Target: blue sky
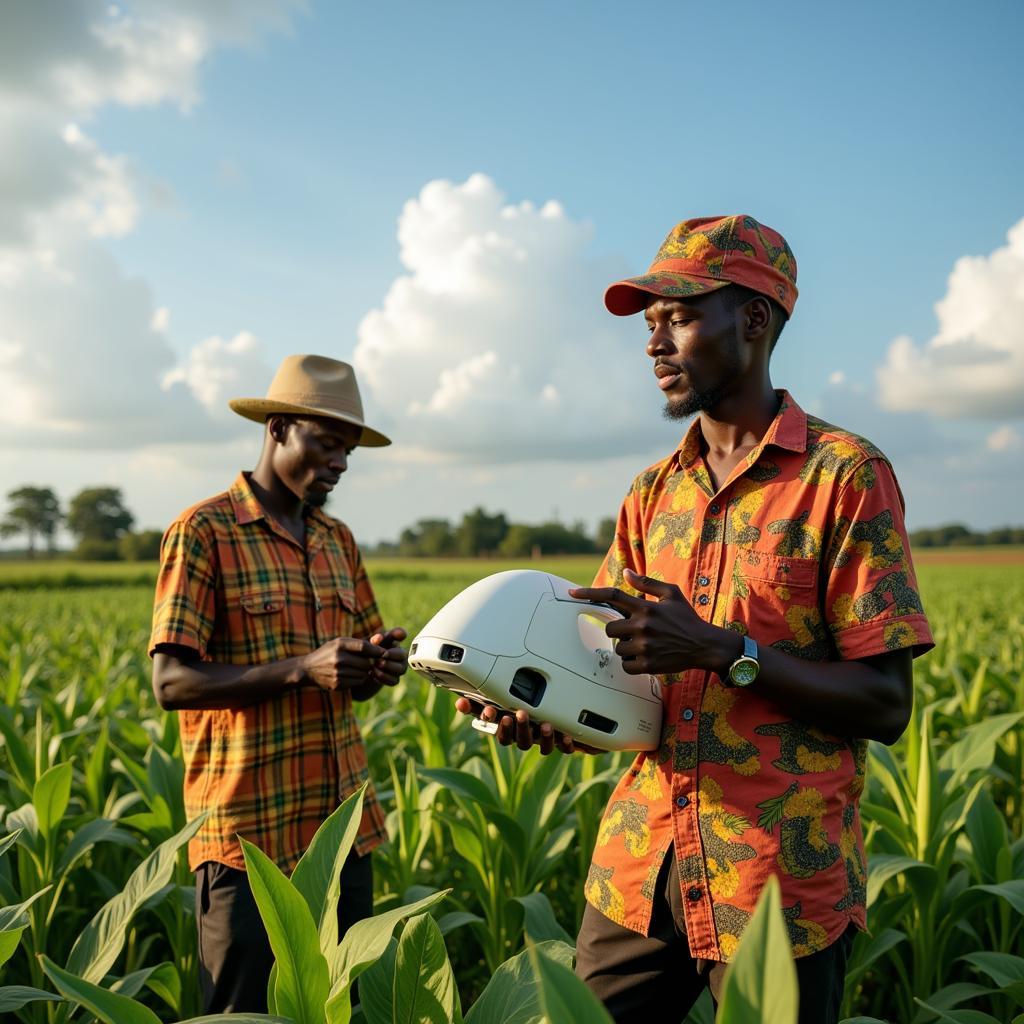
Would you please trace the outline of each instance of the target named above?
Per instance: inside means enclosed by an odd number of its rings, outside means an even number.
[[[21,18],[20,74],[0,83],[22,105],[46,103],[54,132],[73,122],[92,145],[93,220],[51,201],[9,247],[18,268],[43,248],[106,270],[93,289],[141,288],[134,324],[96,325],[96,362],[116,362],[150,307],[163,312],[121,391],[144,393],[179,363],[193,367],[153,399],[151,424],[97,396],[95,417],[70,441],[54,410],[21,409],[40,424],[30,457],[18,446],[0,454],[0,471],[12,486],[42,471],[64,494],[86,483],[119,482],[144,523],[159,526],[179,508],[228,483],[232,470],[252,461],[256,443],[213,413],[208,430],[196,422],[221,392],[197,379],[214,361],[226,387],[258,384],[289,351],[318,351],[367,365],[366,407],[395,432],[396,450],[355,463],[333,508],[367,541],[390,535],[419,515],[457,515],[477,503],[525,518],[597,519],[611,514],[634,472],[672,447],[678,428],[661,422],[638,323],[616,322],[601,311],[601,286],[609,275],[643,271],[669,228],[683,217],[744,211],[784,232],[797,256],[801,296],[775,358],[774,377],[807,407],[873,438],[892,456],[904,487],[912,526],[959,518],[982,526],[1021,521],[1024,417],[1024,328],[1002,327],[1006,307],[1024,309],[1024,261],[1006,235],[1024,216],[1024,134],[1018,130],[1024,90],[1019,48],[1024,12],[1018,3],[951,4],[648,4],[631,11],[612,3],[295,4],[273,0],[225,5],[216,18],[200,3],[163,4],[148,0],[109,11],[86,2],[62,49],[37,44],[30,17]],[[548,292],[511,281],[499,332],[484,305],[388,306],[396,278],[429,276],[430,252],[450,253],[436,237],[414,268],[400,258],[398,219],[431,181],[452,182],[429,225],[424,200],[406,216],[407,230],[438,231],[437,220],[459,212],[468,233],[501,230],[497,213],[466,213],[465,182],[482,173],[508,205],[558,203],[557,226],[521,224],[526,262],[550,269]],[[527,436],[516,458],[513,429],[494,432],[494,456],[460,450],[459,435],[494,430],[467,404],[457,421],[422,434],[401,406],[414,400],[399,376],[413,367],[429,393],[431,368],[457,370],[472,340],[477,315],[480,352],[493,350],[497,368],[532,380],[551,346],[619,368],[561,385],[568,445],[538,460]],[[114,72],[95,51],[96,25],[105,23],[151,47],[121,48]],[[407,363],[395,335],[422,313],[436,348]],[[384,311],[390,360],[380,371],[361,362],[380,328],[365,321],[371,310]],[[23,288],[12,323],[31,325],[4,342],[33,351],[31,306]],[[938,337],[977,361],[958,376],[929,344]],[[600,410],[619,402],[630,415],[611,424],[621,443],[602,436]],[[242,333],[248,340],[192,358],[198,345]],[[92,60],[89,99],[66,85]],[[949,277],[962,256],[981,260],[953,283]],[[424,467],[437,461],[442,485],[424,485]],[[1005,367],[1000,381],[984,374],[985,360]],[[198,46],[193,60],[179,44],[183,32]],[[899,359],[890,350],[900,335],[910,338]],[[12,138],[27,151],[37,142],[23,133]],[[168,45],[169,58],[152,59],[154,45]],[[38,303],[60,299],[40,284]],[[934,306],[949,296],[945,322]]]

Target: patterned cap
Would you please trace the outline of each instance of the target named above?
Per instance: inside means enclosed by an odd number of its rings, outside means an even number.
[[[605,291],[605,305],[611,313],[621,316],[631,315],[644,309],[651,295],[680,298],[707,293],[732,284],[741,284],[775,300],[790,316],[797,297],[795,258],[786,240],[777,232],[746,215],[689,219],[677,224],[666,238],[646,274],[614,283]]]

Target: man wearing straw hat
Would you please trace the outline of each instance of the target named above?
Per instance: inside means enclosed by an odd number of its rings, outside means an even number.
[[[285,872],[291,872],[319,826],[367,778],[367,761],[352,705],[397,682],[406,669],[405,630],[385,629],[350,529],[321,510],[356,448],[385,446],[391,441],[365,424],[356,378],[349,364],[312,354],[285,358],[264,398],[233,399],[232,410],[264,426],[263,450],[254,471],[240,473],[229,490],[192,506],[176,518],[164,535],[150,644],[154,691],[163,709],[179,711],[185,771],[185,808],[189,819],[204,811],[210,814],[189,845],[189,866],[195,871],[199,963],[206,1012],[265,1012],[267,985],[273,957],[246,875],[239,835],[256,844]],[[353,922],[372,914],[371,850],[385,839],[384,817],[371,788],[367,790],[358,836],[340,877],[339,938]]]

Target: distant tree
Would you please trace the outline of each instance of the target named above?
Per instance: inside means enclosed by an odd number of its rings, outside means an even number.
[[[80,543],[87,541],[116,541],[131,528],[135,518],[124,505],[120,489],[109,487],[94,487],[84,489],[71,499],[66,520],[68,529],[78,538]]]
[[[531,527],[521,524],[512,524],[499,545],[498,552],[502,556],[510,558],[520,558],[530,556],[532,552],[533,541]]]
[[[399,540],[399,552],[405,556],[439,557],[453,555],[455,551],[455,537],[450,522],[442,519],[422,519],[412,527],[403,530]]]
[[[49,550],[53,550],[57,528],[62,518],[58,499],[52,489],[43,487],[24,486],[9,492],[7,496],[10,506],[0,526],[0,536],[7,538],[24,533],[27,539],[29,557],[34,557],[36,549],[36,537],[44,537]]]
[[[456,551],[464,557],[474,557],[496,553],[509,528],[506,517],[502,512],[490,516],[482,507],[478,507],[464,514],[462,521],[455,534]]]
[[[592,553],[594,549],[594,541],[587,535],[583,523],[576,523],[571,528],[557,522],[549,522],[531,527],[523,524],[513,524],[499,548],[499,553],[507,557],[525,557],[536,552],[545,555]]]
[[[615,539],[617,520],[611,516],[600,520],[595,539],[595,545],[598,551],[602,553],[606,552],[611,546]]]
[[[127,561],[153,561],[159,558],[162,535],[160,530],[145,530],[137,532],[128,532],[122,535],[117,543],[120,557]]]

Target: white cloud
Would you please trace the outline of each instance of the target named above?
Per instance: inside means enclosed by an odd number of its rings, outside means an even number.
[[[186,361],[163,376],[162,387],[166,392],[183,383],[211,417],[235,423],[235,415],[227,405],[228,399],[235,397],[259,397],[265,394],[272,372],[264,357],[263,345],[251,332],[241,331],[228,341],[216,335],[208,338],[193,347]]]
[[[659,426],[660,399],[645,352],[643,324],[611,318],[602,304],[603,288],[626,268],[600,263],[588,254],[591,226],[573,220],[558,203],[508,205],[492,179],[477,173],[461,184],[434,180],[404,206],[398,229],[401,259],[409,273],[394,280],[381,308],[369,312],[360,325],[354,359],[360,378],[396,442],[469,460],[601,459],[609,455],[649,450],[659,436],[674,437],[679,428]]]
[[[997,452],[1007,452],[1018,451],[1024,448],[1024,438],[1016,429],[1009,425],[1003,425],[991,433],[986,440],[987,447],[991,450]]]
[[[946,295],[936,304],[939,331],[922,347],[904,335],[892,341],[885,363],[876,371],[883,406],[895,410],[918,410],[942,417],[991,419],[1024,416],[1024,218],[1008,231],[1008,244],[985,256],[963,257],[957,261],[949,278]]]

